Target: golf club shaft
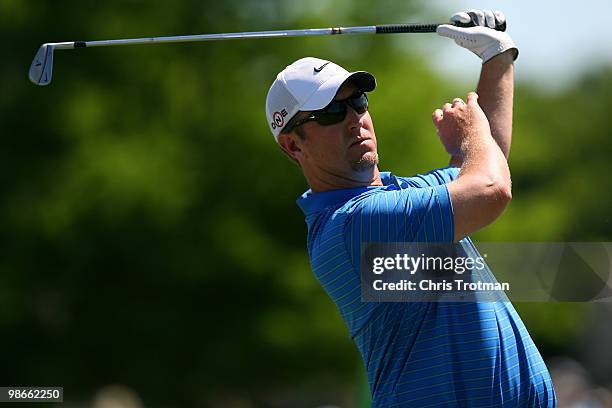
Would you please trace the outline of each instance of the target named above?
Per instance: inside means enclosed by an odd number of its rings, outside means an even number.
[[[57,49],[65,49],[123,45],[130,45],[156,43],[174,43],[242,39],[271,38],[348,34],[369,34],[404,33],[422,33],[435,32],[438,24],[398,24],[396,25],[362,26],[352,27],[339,27],[315,29],[306,29],[231,33],[157,37],[110,40],[88,41],[76,41],[72,42],[50,43]]]
[[[348,34],[381,34],[404,33],[429,33],[436,32],[437,27],[442,24],[429,24],[409,23],[404,24],[346,27],[339,27],[312,29],[227,33],[177,36],[172,36],[126,39],[89,41],[78,41],[51,43],[45,43],[39,49],[31,65],[29,73],[30,80],[34,83],[42,86],[47,85],[51,82],[53,63],[53,56],[54,50],[124,45],[130,45],[160,43],[176,43],[225,40],[311,36]],[[499,31],[505,31],[506,27],[505,23],[495,28]],[[473,25],[454,23],[458,26],[468,27]]]

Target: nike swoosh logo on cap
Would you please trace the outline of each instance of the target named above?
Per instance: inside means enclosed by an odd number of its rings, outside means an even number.
[[[318,67],[314,67],[314,72],[316,72],[317,73],[322,71],[324,67],[330,63],[329,61],[325,63],[324,64],[317,68]]]

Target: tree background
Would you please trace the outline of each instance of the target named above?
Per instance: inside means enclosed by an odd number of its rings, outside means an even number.
[[[266,93],[277,72],[292,61],[308,54],[330,59],[350,69],[372,71],[380,84],[369,100],[379,142],[381,167],[404,176],[446,165],[447,158],[429,118],[432,110],[456,96],[464,96],[477,82],[458,83],[436,73],[422,53],[410,46],[419,36],[359,36],[257,40],[56,51],[53,84],[38,88],[27,81],[27,72],[37,47],[44,42],[372,24],[416,21],[425,2],[380,0],[375,8],[366,1],[331,0],[306,3],[271,1],[190,1],[150,4],[143,1],[65,1],[1,0],[0,33],[6,48],[0,68],[0,353],[0,385],[63,385],[66,403],[86,406],[101,387],[118,383],[136,392],[144,405],[154,407],[284,407],[313,407],[319,405],[368,406],[361,361],[335,308],[311,274],[306,253],[306,224],[294,201],[307,187],[300,171],[279,152],[267,127],[264,104]],[[612,69],[597,68],[563,91],[547,92],[529,82],[516,85],[514,140],[511,157],[514,199],[501,220],[475,236],[478,241],[610,241],[612,192],[610,178]],[[566,355],[584,364],[596,384],[612,384],[612,374],[596,362],[605,352],[603,343],[593,343],[593,331],[612,324],[595,316],[611,316],[604,304],[516,304],[546,360]],[[454,9],[426,18],[434,21],[447,19]]]

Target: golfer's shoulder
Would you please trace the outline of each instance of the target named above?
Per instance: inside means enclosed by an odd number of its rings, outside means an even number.
[[[382,239],[395,231],[402,231],[409,230],[408,225],[414,222],[418,224],[425,222],[433,229],[438,224],[451,220],[452,207],[448,193],[444,185],[424,188],[415,187],[400,181],[399,185],[390,185],[370,190],[348,201],[333,214],[330,214],[329,221],[334,222],[340,221],[344,227],[344,233],[353,236],[375,236]]]
[[[396,187],[380,186],[373,187],[370,187],[359,194],[352,197],[342,204],[333,212],[332,219],[337,218],[347,220],[355,216],[362,216],[370,212],[374,211],[375,208],[380,207],[380,203],[385,201],[385,197],[387,197],[388,193],[391,189],[396,189]]]
[[[383,186],[372,187],[349,200],[337,210],[353,215],[373,215],[391,212],[404,211],[413,204],[418,206],[440,195],[447,195],[446,183],[451,181],[456,177],[453,170],[439,169],[426,174],[407,177],[396,176],[391,173],[381,174]]]
[[[397,193],[401,191],[401,188],[397,186],[382,186],[378,187],[373,187],[348,200],[329,215],[328,220],[328,224],[341,223],[350,230],[355,228],[359,229],[368,228],[372,225],[376,224],[378,219],[383,215],[393,211],[400,206],[399,204],[402,200]]]
[[[425,173],[419,173],[409,177],[397,177],[398,181],[402,186],[409,187],[423,188],[444,185],[456,179],[461,169],[451,166],[446,167],[434,169]]]

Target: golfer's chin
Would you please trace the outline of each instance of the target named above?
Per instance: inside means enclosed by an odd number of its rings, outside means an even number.
[[[376,151],[369,151],[364,153],[359,157],[351,161],[351,166],[354,171],[366,171],[374,169],[378,164],[378,155]]]

